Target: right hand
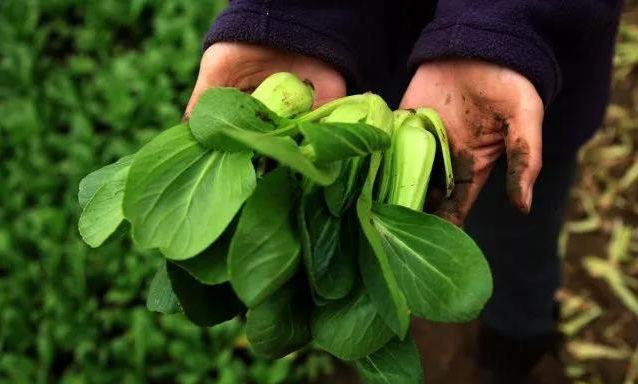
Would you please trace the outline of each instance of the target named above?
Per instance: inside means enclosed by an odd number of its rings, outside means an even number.
[[[315,90],[315,107],[337,98],[345,96],[346,92],[345,80],[341,74],[327,63],[311,57],[290,53],[267,47],[251,44],[231,42],[220,42],[212,45],[205,51],[201,60],[198,78],[186,108],[184,120],[188,120],[193,109],[202,93],[210,88],[220,86],[234,87],[247,91],[251,91],[255,88],[268,76],[277,72],[289,72],[295,74],[301,79],[311,81]]]

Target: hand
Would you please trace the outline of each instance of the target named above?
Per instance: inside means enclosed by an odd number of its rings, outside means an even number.
[[[222,86],[236,87],[246,91],[251,91],[259,85],[265,78],[274,73],[284,71],[294,73],[303,80],[307,79],[311,81],[315,89],[315,106],[323,104],[333,99],[345,96],[346,90],[345,82],[341,74],[329,65],[317,59],[293,53],[289,53],[266,47],[242,43],[219,42],[212,45],[204,52],[201,62],[197,81],[186,108],[184,117],[186,121],[202,93],[211,87]]]
[[[447,130],[452,151],[456,186],[451,196],[443,200],[436,213],[458,225],[462,225],[471,207],[485,182],[494,163],[505,150],[508,162],[506,189],[511,203],[526,214],[530,211],[533,191],[533,185],[541,168],[541,130],[544,111],[542,101],[531,82],[516,72],[500,66],[476,60],[456,59],[421,64],[414,76],[401,102],[401,108],[431,107],[439,112]]]

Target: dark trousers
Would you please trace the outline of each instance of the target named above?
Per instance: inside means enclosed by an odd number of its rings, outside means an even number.
[[[574,178],[576,166],[576,155],[558,159],[544,159],[544,166],[535,184],[532,210],[529,215],[522,214],[508,204],[505,188],[506,162],[502,158],[492,171],[490,177],[466,221],[466,230],[474,238],[485,254],[491,267],[494,280],[493,294],[482,314],[482,322],[504,336],[523,339],[550,334],[555,328],[555,314],[554,295],[561,282],[561,268],[557,247],[558,239],[570,187]]]

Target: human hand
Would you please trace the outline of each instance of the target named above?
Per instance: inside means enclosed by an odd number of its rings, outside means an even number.
[[[312,82],[315,90],[315,107],[336,98],[345,96],[346,90],[345,81],[339,72],[326,63],[314,58],[297,54],[280,51],[272,48],[249,44],[232,42],[220,42],[212,45],[205,51],[201,60],[198,78],[186,108],[184,119],[187,120],[202,93],[211,87],[222,86],[234,87],[247,91],[252,91],[268,76],[277,72],[290,72],[302,79],[307,79]]]
[[[544,111],[542,101],[532,83],[520,74],[507,68],[477,60],[456,59],[425,63],[420,66],[411,81],[401,103],[401,108],[431,107],[438,111],[446,127],[453,156],[455,180],[455,189],[450,197],[443,200],[437,211],[439,215],[458,225],[462,224],[486,180],[493,165],[503,152],[507,153],[508,166],[506,182],[507,193],[511,203],[524,213],[529,213],[531,206],[534,183],[541,169],[541,130]]]

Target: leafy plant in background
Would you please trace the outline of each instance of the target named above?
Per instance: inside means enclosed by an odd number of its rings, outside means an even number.
[[[135,153],[88,175],[80,184],[79,200],[84,209],[79,221],[80,234],[90,246],[99,246],[119,228],[129,225],[133,241],[143,249],[159,249],[166,259],[153,280],[147,303],[150,309],[166,313],[182,312],[199,326],[214,326],[246,313],[246,335],[255,353],[271,358],[281,358],[311,343],[342,359],[354,362],[369,383],[386,382],[418,383],[422,382],[418,353],[408,333],[410,314],[437,321],[468,321],[477,315],[491,293],[491,274],[480,250],[461,229],[421,210],[438,145],[445,171],[447,192],[451,193],[453,181],[445,131],[434,110],[392,112],[377,95],[367,94],[344,97],[312,111],[313,89],[289,73],[278,73],[265,80],[251,96],[232,88],[214,88],[203,94],[188,122],[165,130]]]
[[[124,236],[95,250],[85,246],[77,232],[77,221],[81,212],[75,196],[79,180],[98,165],[111,163],[147,143],[165,122],[180,120],[198,68],[203,33],[226,2],[217,0],[190,2],[178,0],[153,1],[1,0],[0,9],[0,199],[0,382],[13,384],[54,383],[195,383],[213,381],[220,384],[251,383],[303,383],[331,370],[326,354],[306,353],[272,362],[252,354],[245,346],[242,327],[234,320],[214,329],[194,327],[184,316],[158,316],[142,307],[148,284],[162,258],[158,251],[133,252],[130,240]]]

